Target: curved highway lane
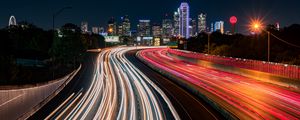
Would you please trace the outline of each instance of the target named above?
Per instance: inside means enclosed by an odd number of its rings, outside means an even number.
[[[169,99],[161,89],[156,86],[153,82],[131,63],[125,58],[125,53],[136,48],[118,47],[119,48],[105,49],[101,51],[97,59],[89,87],[82,88],[77,91],[72,92],[49,114],[43,119],[81,119],[79,120],[88,119],[119,119],[123,120],[132,119],[159,120],[168,119],[181,119]]]
[[[177,77],[181,80],[192,84],[194,88],[204,95],[208,98],[212,100],[220,106],[225,110],[230,112],[231,114],[240,119],[272,119],[295,120],[300,119],[300,93],[295,92],[276,86],[266,83],[261,82],[254,79],[249,78],[238,75],[225,72],[213,69],[210,69],[193,64],[168,56],[167,49],[148,49],[140,52],[139,54],[142,59],[162,70],[167,72],[172,75]]]
[[[179,85],[178,85],[172,80],[167,78],[161,74],[153,70],[148,66],[141,61],[136,57],[137,50],[133,50],[126,53],[126,58],[140,70],[146,75],[165,92],[168,97],[172,102],[179,115],[181,119],[186,120],[195,120],[201,118],[201,119],[210,120],[219,120],[225,119],[219,112],[214,109],[204,101],[200,99],[199,99],[194,95],[190,93]]]

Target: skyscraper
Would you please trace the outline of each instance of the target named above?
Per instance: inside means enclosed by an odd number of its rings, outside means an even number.
[[[215,21],[214,30],[215,31],[220,31],[223,35],[224,33],[224,22],[222,21],[217,21],[216,23]]]
[[[206,14],[202,13],[201,12],[198,16],[198,33],[205,32],[206,32]]]
[[[190,24],[189,17],[189,7],[188,3],[185,2],[181,3],[179,10],[180,9],[179,17],[180,23],[179,27],[180,31],[180,36],[185,38],[189,38],[190,37],[189,32],[189,25],[190,27],[189,22]]]
[[[171,38],[173,33],[173,29],[172,20],[168,18],[168,17],[167,15],[165,19],[163,19],[162,26],[162,34],[163,38]]]
[[[139,20],[139,23],[137,27],[138,29],[138,35],[141,36],[151,36],[151,35],[150,20]]]
[[[88,31],[88,22],[82,22],[81,25],[81,29],[82,33],[87,33]]]
[[[173,36],[179,36],[180,33],[179,26],[180,23],[178,22],[180,21],[179,16],[179,9],[175,12],[174,13],[173,17],[174,27],[174,31],[173,29],[174,33],[173,31]]]
[[[122,35],[125,36],[130,36],[131,30],[130,32],[131,26],[130,21],[128,15],[126,15],[120,19],[122,19]]]
[[[109,35],[113,36],[117,34],[117,25],[115,19],[112,17],[108,22],[108,27],[107,31],[108,35]]]

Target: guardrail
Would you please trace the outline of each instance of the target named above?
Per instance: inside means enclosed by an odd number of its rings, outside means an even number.
[[[62,78],[55,80],[51,81],[47,83],[32,85],[30,88],[28,85],[15,87],[9,90],[7,86],[5,90],[0,90],[0,119],[10,120],[11,119],[26,119],[36,112],[53,98],[69,83],[78,72],[81,68],[81,64],[78,69],[75,70],[71,73]]]
[[[295,65],[291,65],[278,63],[269,62],[254,60],[245,59],[228,57],[211,55],[186,51],[170,49],[167,49],[168,53],[169,53],[185,57],[196,59],[207,61],[218,64],[230,66],[247,69],[259,71],[277,75],[293,79],[300,79],[300,67]]]

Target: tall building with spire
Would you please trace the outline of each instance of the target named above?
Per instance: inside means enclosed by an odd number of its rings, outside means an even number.
[[[190,19],[189,15],[190,17],[189,13],[190,15],[189,11],[190,13],[189,8],[189,4],[185,2],[184,2],[182,3],[181,4],[179,10],[179,24],[180,22],[179,26],[180,36],[185,38],[189,38],[190,36],[189,28],[190,24],[189,26],[190,21],[188,20],[190,20],[189,17]]]

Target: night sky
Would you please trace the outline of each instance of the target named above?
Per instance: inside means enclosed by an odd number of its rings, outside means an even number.
[[[2,28],[6,26],[10,15],[14,15],[19,22],[24,20],[46,29],[52,28],[52,13],[66,6],[72,6],[73,8],[65,11],[56,19],[57,23],[56,26],[60,26],[68,22],[74,23],[80,25],[81,21],[85,21],[89,22],[89,27],[94,26],[105,26],[109,18],[113,16],[119,20],[120,17],[124,15],[129,15],[129,16],[134,28],[135,28],[136,24],[139,19],[150,19],[154,23],[161,23],[161,20],[165,14],[173,14],[183,0],[1,0],[0,15],[0,27]],[[247,23],[248,23],[250,18],[264,18],[264,23],[271,23],[280,22],[281,26],[287,26],[296,23],[300,23],[300,0],[190,0],[190,9],[192,18],[196,18],[197,14],[201,12],[204,12],[208,14],[208,18],[209,27],[211,22],[221,20],[225,21],[225,29],[229,31],[229,17],[233,15],[237,16],[239,20],[238,23],[238,28],[239,32],[245,32]]]

